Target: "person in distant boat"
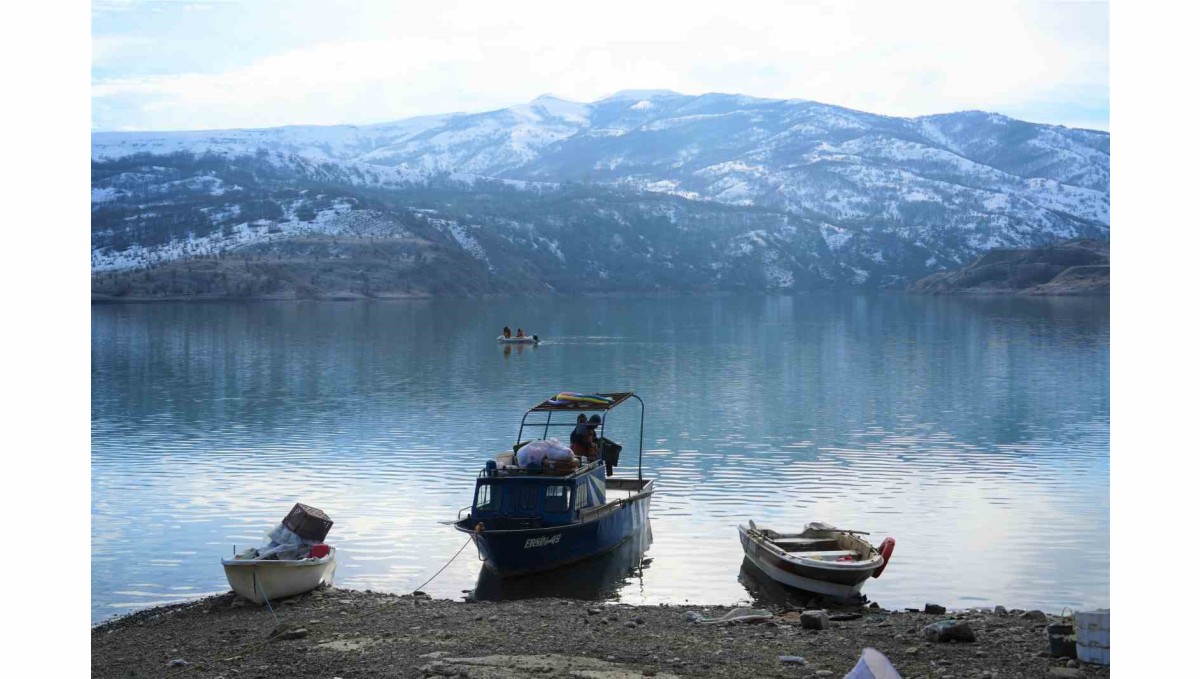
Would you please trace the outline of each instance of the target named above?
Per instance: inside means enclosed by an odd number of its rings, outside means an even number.
[[[526,337],[525,336],[523,329],[519,328],[518,327],[516,336],[518,339]]]
[[[507,326],[505,326],[502,331],[502,334],[504,338],[508,339],[512,337],[512,333],[511,329]]]

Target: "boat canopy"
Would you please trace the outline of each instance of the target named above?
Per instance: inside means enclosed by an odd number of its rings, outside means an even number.
[[[585,400],[571,400],[559,399],[564,392],[545,400],[529,409],[522,418],[514,451],[525,442],[524,436],[527,428],[542,429],[540,438],[547,439],[551,428],[572,429],[578,425],[574,417],[555,421],[554,413],[569,413],[602,412],[601,421],[598,427],[598,437],[603,439],[608,412],[630,399],[635,400],[641,406],[638,425],[638,480],[642,480],[642,459],[644,443],[644,420],[645,410],[644,401],[633,392],[595,392],[585,395],[575,395],[586,399],[593,397],[602,397],[602,399]],[[545,413],[545,421],[529,421],[530,415],[536,413]],[[609,402],[595,402],[603,399]]]
[[[531,408],[529,412],[566,411],[605,411],[613,409],[631,397],[636,397],[633,392],[598,392],[592,395],[604,397],[612,401],[605,404],[592,402],[574,401],[559,401],[552,397]]]

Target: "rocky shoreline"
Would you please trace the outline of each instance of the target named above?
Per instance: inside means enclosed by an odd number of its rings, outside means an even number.
[[[994,249],[960,270],[936,273],[916,281],[907,288],[910,293],[943,295],[949,294],[1061,296],[1108,296],[1110,284],[1110,247],[1107,241],[1080,239],[1035,249]]]
[[[1003,677],[1109,677],[1109,668],[1050,657],[1046,627],[1060,619],[1037,611],[973,610],[947,612],[934,604],[925,610],[886,611],[874,605],[804,612],[794,609],[775,609],[742,622],[704,623],[731,613],[733,607],[638,606],[557,599],[464,602],[331,588],[281,601],[273,614],[230,593],[138,612],[97,625],[91,632],[93,677],[263,677],[302,676],[318,678],[463,676],[480,679],[537,676],[619,679],[629,677],[843,677],[856,663],[863,649],[870,646],[886,654],[903,677],[999,679]]]

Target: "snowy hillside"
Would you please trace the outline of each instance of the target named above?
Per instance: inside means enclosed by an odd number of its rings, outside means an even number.
[[[644,266],[668,270],[683,265],[710,273],[703,283],[713,288],[766,289],[853,285],[899,286],[934,271],[961,266],[992,247],[1025,248],[1072,238],[1109,236],[1109,134],[1028,123],[980,111],[908,119],[881,116],[803,100],[771,100],[724,94],[689,96],[663,91],[627,91],[587,104],[545,96],[523,105],[484,113],[439,115],[377,125],[163,133],[97,133],[93,135],[93,271],[141,270],[181,259],[219,256],[249,247],[319,234],[332,237],[344,223],[402,220],[432,209],[455,223],[444,246],[483,264],[479,289],[498,288],[497,271],[529,264],[529,252],[489,250],[489,234],[505,241],[506,229],[528,232],[529,243],[554,242],[560,265],[597,271],[597,289],[620,287],[610,276],[625,264],[603,258],[637,256]],[[698,215],[722,215],[728,240],[711,249],[690,247],[674,251],[641,243],[680,241]],[[571,250],[586,252],[596,260],[563,261]],[[544,234],[557,224],[574,223],[575,232]],[[614,231],[617,216],[630,226],[628,234]],[[562,214],[537,214],[552,202]],[[574,248],[573,240],[598,246]]]

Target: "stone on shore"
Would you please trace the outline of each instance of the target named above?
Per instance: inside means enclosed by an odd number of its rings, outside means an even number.
[[[1041,622],[1045,622],[1047,618],[1045,613],[1039,610],[1030,610],[1021,614],[1020,618],[1026,620],[1031,620]]]
[[[802,629],[811,629],[820,630],[828,628],[830,621],[827,612],[823,610],[806,610],[801,613],[800,620]]]
[[[973,642],[977,640],[974,631],[965,620],[943,620],[929,625],[923,628],[923,634],[926,640],[934,642],[943,643],[954,641],[963,642]]]
[[[298,629],[289,630],[283,633],[279,638],[285,640],[289,640],[300,639],[308,636],[309,632],[306,628],[296,628]]]
[[[942,605],[930,603],[926,603],[924,609],[924,613],[928,614],[943,615],[946,613],[946,608]]]
[[[306,628],[301,628],[289,629],[285,624],[276,628],[269,637],[273,640],[277,641],[301,639],[307,636],[309,632]]]
[[[787,664],[806,665],[807,663],[806,659],[801,656],[780,655],[778,660],[782,663]]]
[[[1001,605],[997,605],[994,609],[994,614],[999,615],[1008,615],[1008,611],[1005,607]]]

